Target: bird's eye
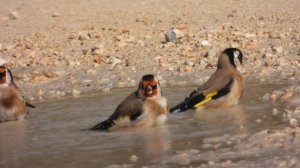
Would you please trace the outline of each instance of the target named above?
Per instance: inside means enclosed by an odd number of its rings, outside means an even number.
[[[4,71],[5,72],[0,72],[0,78],[4,77],[5,75],[6,77],[6,72]]]

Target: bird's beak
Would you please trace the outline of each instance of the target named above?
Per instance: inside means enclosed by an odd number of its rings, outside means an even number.
[[[153,89],[151,85],[148,85],[145,90],[146,90],[147,95],[151,95],[153,93]]]

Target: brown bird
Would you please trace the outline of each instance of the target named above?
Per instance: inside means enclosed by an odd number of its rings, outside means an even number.
[[[243,60],[243,54],[239,49],[235,48],[226,48],[219,57],[217,65],[217,69],[212,75],[207,82],[202,85],[197,89],[189,94],[184,100],[174,107],[170,109],[170,112],[182,112],[191,109],[211,108],[232,106],[237,104],[243,92],[243,79],[241,73],[237,69],[238,65],[242,66]]]
[[[113,128],[126,127],[147,127],[151,126],[164,124],[166,122],[167,118],[168,109],[167,104],[167,99],[162,96],[160,85],[158,80],[151,74],[147,74],[149,75],[144,75],[140,81],[137,91],[129,95],[126,99],[122,101],[111,116],[106,120],[92,127],[91,130],[112,130]]]
[[[14,82],[13,77],[11,71],[7,68],[3,66],[0,66],[0,122],[10,121],[15,120],[23,120],[26,115],[28,111],[26,106],[34,108],[34,106],[26,102],[23,97],[20,90]]]

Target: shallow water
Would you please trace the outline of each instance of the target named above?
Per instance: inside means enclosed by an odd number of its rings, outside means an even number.
[[[202,147],[201,146],[206,138],[225,135],[250,134],[265,129],[270,129],[284,126],[281,116],[272,116],[272,110],[275,106],[280,109],[280,105],[272,105],[259,100],[263,95],[283,86],[280,84],[264,84],[256,82],[246,82],[246,88],[240,104],[235,107],[198,112],[190,111],[169,116],[168,124],[160,128],[152,128],[140,130],[123,130],[115,132],[107,132],[87,131],[86,129],[105,119],[127,95],[135,90],[134,88],[115,89],[108,93],[88,94],[76,99],[70,98],[58,101],[38,103],[36,104],[38,108],[32,111],[28,117],[23,121],[0,123],[0,167],[103,167],[114,164],[122,165],[125,164],[132,164],[138,167],[145,165],[152,165],[162,161],[171,154],[177,151]],[[169,100],[169,104],[173,105],[184,98],[188,92],[193,90],[196,86],[188,86],[180,87],[172,86],[163,89],[164,94]],[[136,155],[138,159],[137,163],[129,160],[132,155]]]

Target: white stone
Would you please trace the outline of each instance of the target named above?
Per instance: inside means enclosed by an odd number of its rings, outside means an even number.
[[[293,128],[298,127],[298,123],[297,119],[292,118],[292,120],[291,118],[289,122],[291,127]]]
[[[79,90],[73,89],[72,92],[72,96],[76,98],[80,96],[81,92]]]
[[[204,40],[200,42],[202,46],[211,46],[211,44],[206,40]]]
[[[272,51],[278,53],[282,53],[283,51],[283,47],[281,46],[272,46]]]
[[[138,157],[135,155],[133,155],[130,157],[130,161],[135,162],[139,161],[138,160]]]

